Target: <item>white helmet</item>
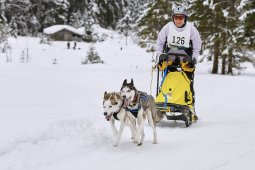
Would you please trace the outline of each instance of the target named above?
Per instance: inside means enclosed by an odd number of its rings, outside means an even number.
[[[173,10],[172,17],[175,15],[180,14],[181,15],[185,15],[187,18],[187,12],[185,7],[183,6],[175,6]]]

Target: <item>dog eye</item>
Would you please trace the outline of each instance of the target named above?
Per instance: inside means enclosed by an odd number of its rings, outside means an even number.
[[[109,106],[109,108],[112,108],[112,106]]]
[[[126,91],[129,92],[131,92],[131,90]]]

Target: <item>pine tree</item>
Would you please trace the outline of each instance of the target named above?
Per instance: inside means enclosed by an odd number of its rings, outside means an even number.
[[[84,23],[82,14],[81,13],[79,9],[78,11],[71,14],[69,24],[70,25],[76,28],[80,28]]]
[[[240,47],[237,41],[236,42],[238,35],[239,37],[239,32],[236,31],[240,24],[239,20],[235,20],[238,16],[237,6],[239,5],[240,1],[238,0],[228,0],[224,3],[225,5],[225,14],[224,16],[226,20],[226,24],[225,26],[227,31],[225,31],[227,35],[227,42],[225,42],[229,45],[223,50],[228,50],[228,60],[227,62],[228,66],[227,73],[229,74],[233,74],[233,70],[234,68],[238,70],[241,69],[240,64],[237,59],[237,54],[242,51],[240,51]],[[224,73],[225,73],[223,69],[222,75]]]
[[[154,0],[138,0],[140,1],[134,0],[126,0],[124,4],[125,4],[125,6],[124,10],[125,14],[129,14],[132,19],[132,24],[135,24],[137,20],[141,17],[146,9],[148,4],[154,2]]]
[[[0,44],[6,41],[8,35],[7,26],[5,22],[1,20],[3,19],[0,18]]]
[[[68,0],[69,5],[67,6],[67,10],[66,23],[69,25],[73,25],[75,22],[77,25],[77,22],[81,22],[81,24],[83,23],[83,19],[82,17],[84,13],[85,9],[87,6],[87,5],[85,0],[79,1],[81,0]],[[75,21],[76,19],[75,14],[81,15],[81,20],[79,21]],[[80,18],[80,16],[76,17],[79,18]]]
[[[101,59],[97,52],[95,46],[94,48],[93,43],[89,48],[89,52],[88,50],[86,58],[82,61],[82,64],[91,64],[100,63],[104,63]]]
[[[99,0],[95,0],[96,3],[98,7],[98,12],[96,13],[96,17],[98,21],[102,27],[107,28],[115,29],[120,18],[124,17],[123,4],[122,0],[109,0],[105,1]]]
[[[239,14],[237,8],[240,2],[239,0],[228,0],[224,1],[216,0],[212,1],[212,0],[203,1],[199,0],[195,0],[191,5],[192,13],[192,19],[196,20],[195,22],[201,35],[203,42],[203,49],[209,49],[204,52],[212,55],[210,56],[206,56],[210,59],[212,57],[213,59],[213,64],[212,73],[216,75],[219,71],[219,64],[221,60],[221,74],[225,74],[227,70],[227,74],[233,74],[233,68],[237,69],[237,70],[241,69],[240,64],[239,56],[237,54],[241,52],[239,42],[237,41],[240,36],[239,28],[241,23],[237,19]]]
[[[243,45],[244,43],[244,48],[246,49],[255,50],[255,26],[254,22],[255,14],[255,1],[246,0],[242,0],[240,3],[240,6],[237,8],[240,10],[241,14],[239,18],[243,23],[244,24],[241,30],[243,33],[243,35],[242,35],[244,38],[242,40]]]
[[[5,7],[3,2],[0,2],[0,44],[5,42],[7,40],[8,34],[8,29],[7,20],[5,16],[4,9]]]
[[[120,18],[119,24],[120,32],[124,34],[126,38],[126,46],[127,44],[127,38],[130,33],[132,29],[132,28],[131,24],[133,20],[132,19],[128,13],[121,19]]]
[[[11,20],[10,23],[10,27],[9,25],[10,29],[10,35],[15,37],[16,38],[17,38],[18,30],[17,25],[14,20]]]
[[[27,22],[28,32],[32,34],[33,36],[37,36],[39,30],[41,25],[40,24],[36,16],[35,15],[31,15],[28,21]]]
[[[20,35],[26,35],[27,33],[27,21],[29,18],[28,19],[29,10],[31,6],[31,5],[30,1],[26,0],[12,0],[10,1],[6,1],[5,12],[8,23],[13,22],[14,25],[14,22],[17,26],[19,36]]]

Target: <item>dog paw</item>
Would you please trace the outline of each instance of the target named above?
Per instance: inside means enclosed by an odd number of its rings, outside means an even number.
[[[139,142],[137,145],[138,146],[140,146],[144,143]]]

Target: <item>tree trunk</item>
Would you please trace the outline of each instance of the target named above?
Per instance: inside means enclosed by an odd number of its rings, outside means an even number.
[[[41,0],[37,0],[37,11],[36,16],[39,23],[41,22],[40,18],[41,20]]]
[[[222,57],[222,63],[221,74],[224,75],[226,74],[226,54],[223,54]],[[222,39],[221,46],[222,44],[222,49],[225,50],[227,49],[226,44],[226,33],[223,33],[222,35]],[[225,27],[226,24],[225,19],[223,24]]]
[[[219,41],[218,38],[215,42],[214,47],[214,54],[213,63],[212,74],[217,74],[218,73],[218,69],[219,55]]]
[[[232,71],[233,67],[233,52],[232,54],[233,49],[232,48],[229,50],[228,61],[228,74],[234,75],[233,74],[233,69]]]
[[[222,67],[221,74],[224,75],[226,74],[226,55],[223,55],[222,58]]]

